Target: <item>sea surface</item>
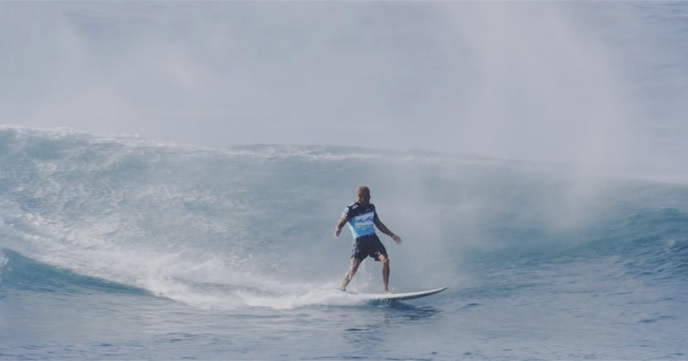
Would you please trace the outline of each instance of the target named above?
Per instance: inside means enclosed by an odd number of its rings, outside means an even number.
[[[106,137],[65,130],[45,130],[5,126],[0,128],[0,360],[395,360],[648,359],[688,360],[688,183],[629,175],[581,172],[573,165],[534,163],[414,151],[387,151],[347,147],[263,145],[208,149],[157,143],[133,137]],[[432,297],[396,303],[365,303],[352,294],[382,291],[380,265],[368,258],[345,293],[336,289],[348,265],[351,240],[348,229],[337,240],[332,231],[345,206],[353,201],[356,186],[368,185],[382,221],[403,239],[401,246],[382,236],[391,258],[391,290],[402,293],[446,286],[450,289]]]
[[[688,2],[608,2],[356,2],[354,9],[344,2],[253,3],[239,2],[3,3],[0,8],[0,180],[0,360],[688,360],[688,142]],[[335,239],[334,227],[360,184],[368,186],[382,222],[403,239],[401,246],[381,235],[391,259],[391,291],[408,292],[448,287],[446,291],[426,298],[394,303],[366,303],[357,294],[382,292],[381,266],[368,258],[345,293],[337,289],[348,266],[352,240],[348,229]],[[232,138],[269,144],[226,146]]]

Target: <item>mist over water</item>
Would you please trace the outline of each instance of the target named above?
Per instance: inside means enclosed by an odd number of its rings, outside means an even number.
[[[687,47],[679,38],[686,13],[684,3],[598,3],[390,3],[368,2],[342,3],[2,3],[3,84],[0,93],[2,123],[38,127],[70,127],[98,134],[136,134],[148,139],[206,146],[242,144],[318,144],[404,150],[417,149],[509,159],[578,163],[584,173],[612,167],[654,168],[679,174],[684,167],[682,136],[686,129],[680,115],[685,113]]]

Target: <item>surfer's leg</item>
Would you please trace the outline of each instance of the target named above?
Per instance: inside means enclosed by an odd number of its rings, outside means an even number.
[[[351,262],[349,270],[346,273],[342,282],[342,284],[340,288],[342,291],[345,291],[348,285],[355,274],[362,261],[363,260],[359,259],[355,258],[351,258]]]
[[[385,255],[381,254],[382,255],[379,255],[378,259],[382,265],[383,283],[384,286],[383,291],[385,293],[391,293],[388,288],[389,279],[390,273],[390,269],[389,260]]]

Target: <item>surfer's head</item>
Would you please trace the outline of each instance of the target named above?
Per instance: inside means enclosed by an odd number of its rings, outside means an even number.
[[[358,203],[365,205],[369,203],[371,197],[369,188],[365,186],[359,186],[356,190],[355,195],[356,193],[356,199]]]

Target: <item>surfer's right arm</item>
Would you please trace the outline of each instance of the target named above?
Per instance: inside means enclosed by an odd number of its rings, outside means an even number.
[[[347,220],[347,219],[346,215],[342,215],[342,216],[339,221],[335,228],[335,231],[334,236],[338,238],[344,225],[346,224]]]

